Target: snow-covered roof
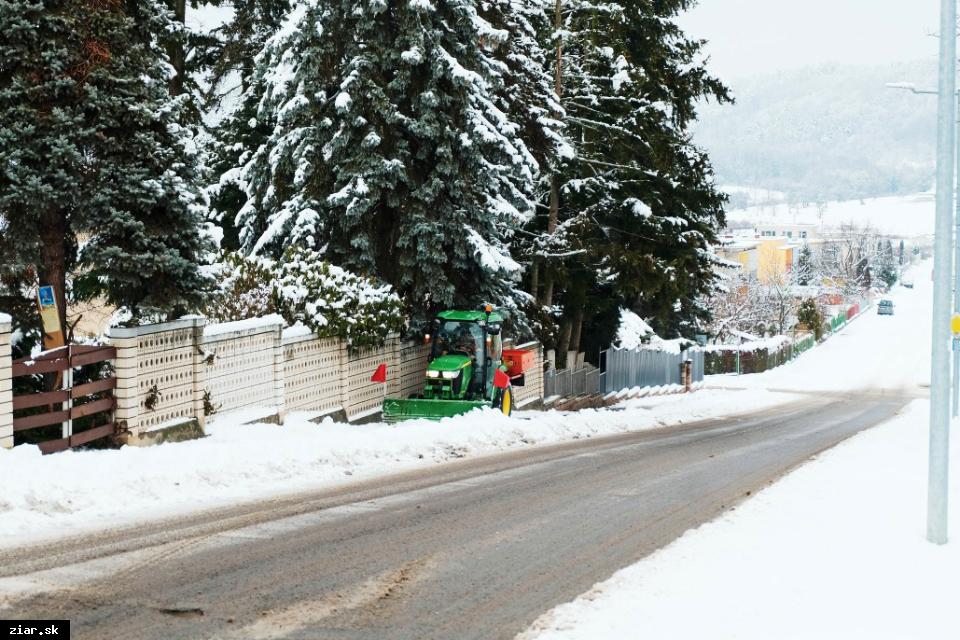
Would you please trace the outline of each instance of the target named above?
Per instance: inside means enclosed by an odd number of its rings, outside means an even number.
[[[4,313],[0,313],[0,324],[9,324],[13,321],[10,315]]]

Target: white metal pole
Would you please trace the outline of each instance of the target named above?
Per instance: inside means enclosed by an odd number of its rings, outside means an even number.
[[[954,314],[960,314],[960,196],[956,200],[954,242],[954,261],[953,310]],[[952,415],[954,419],[960,416],[960,338],[954,336],[952,343],[952,378],[953,386],[952,401]],[[956,188],[960,190],[960,138],[957,138],[955,165],[957,176]],[[957,92],[957,114],[960,115],[960,92]],[[957,122],[956,116],[953,122]]]
[[[950,361],[949,357],[952,266],[951,244],[953,228],[952,224],[956,125],[956,0],[941,0],[940,51],[939,69],[937,186],[934,267],[935,276],[933,302],[931,360],[931,390],[927,538],[933,544],[946,544],[948,537],[948,459],[950,400]]]

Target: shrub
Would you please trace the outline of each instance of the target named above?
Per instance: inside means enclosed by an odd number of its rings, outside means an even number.
[[[207,317],[222,322],[232,321],[278,313],[290,324],[302,323],[320,337],[343,338],[353,348],[383,345],[388,334],[403,331],[405,314],[401,300],[389,286],[352,273],[324,261],[319,253],[301,248],[289,248],[279,262],[257,257],[247,257],[233,253],[224,256],[217,269],[221,282],[220,292],[202,310]]]

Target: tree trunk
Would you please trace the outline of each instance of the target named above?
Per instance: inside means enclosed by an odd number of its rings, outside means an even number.
[[[547,235],[551,235],[555,232],[558,222],[559,200],[559,178],[555,172],[551,177],[548,220],[547,227]],[[545,260],[545,267],[543,296],[539,299],[541,304],[548,307],[553,305],[554,275],[550,267],[549,260]],[[555,92],[558,98],[562,95],[562,40],[558,40],[556,48],[555,63]],[[562,26],[562,5],[561,0],[555,0],[555,10],[554,23],[555,33],[559,33]]]
[[[565,318],[561,321],[560,333],[557,346],[556,361],[557,359],[557,369],[563,369],[568,367],[567,356],[567,351],[569,350],[572,328],[572,324],[569,319]]]
[[[551,188],[549,204],[549,213],[547,227],[547,234],[552,235],[556,230],[558,223],[559,195],[559,182],[558,178],[555,174],[551,179]],[[548,307],[553,305],[554,274],[549,265],[549,260],[545,261],[544,288],[541,304]]]
[[[185,50],[185,44],[179,36],[170,42],[167,47],[171,65],[176,72],[174,76],[170,81],[168,86],[169,92],[173,97],[184,93],[184,81],[186,69],[185,64],[186,57]],[[168,0],[170,9],[173,11],[175,20],[180,24],[185,26],[186,5],[186,0]]]
[[[581,351],[581,341],[584,316],[584,308],[582,304],[576,307],[572,321],[572,325],[569,349],[574,350],[578,352]]]
[[[534,257],[531,264],[530,281],[530,294],[533,296],[534,300],[539,300],[538,296],[540,269],[540,260],[536,257]]]

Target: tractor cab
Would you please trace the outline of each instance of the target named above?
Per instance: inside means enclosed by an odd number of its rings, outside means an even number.
[[[494,371],[500,364],[502,354],[501,325],[503,318],[499,313],[483,311],[444,311],[435,318],[432,336],[430,360],[426,373],[426,383],[422,397],[430,399],[481,399],[490,397]]]

